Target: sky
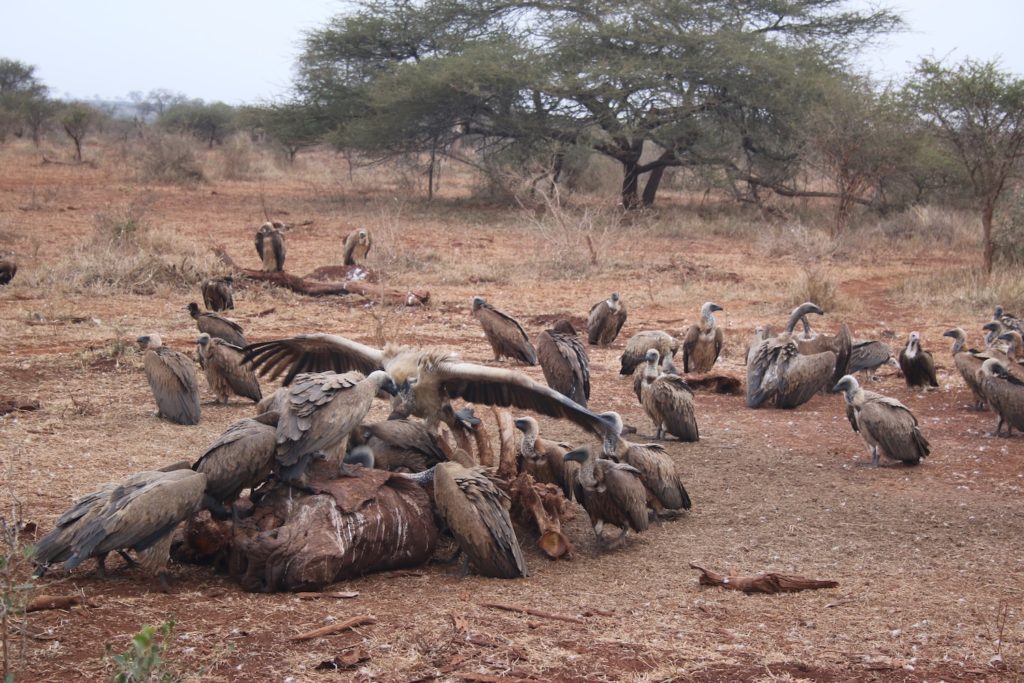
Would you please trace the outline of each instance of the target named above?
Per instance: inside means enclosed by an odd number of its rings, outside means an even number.
[[[291,0],[255,3],[250,0],[110,0],[34,0],[30,2],[7,2],[0,12],[0,55],[36,66],[36,75],[60,98],[124,100],[130,92],[166,89],[194,98],[235,104],[264,102],[284,96],[288,92],[304,32],[324,24],[327,19],[351,6],[341,0]],[[1024,42],[1019,35],[1024,22],[1024,0],[893,0],[886,5],[903,13],[910,30],[884,39],[882,44],[859,57],[858,63],[882,80],[902,78],[920,56],[985,59],[1000,58],[1003,68],[1024,76]],[[850,7],[865,7],[871,4],[865,0],[851,0]]]

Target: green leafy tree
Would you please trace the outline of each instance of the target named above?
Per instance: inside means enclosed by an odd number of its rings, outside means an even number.
[[[240,124],[246,127],[262,131],[268,138],[282,147],[287,155],[289,162],[293,163],[298,152],[319,143],[324,134],[324,125],[314,110],[299,103],[287,102],[247,108],[240,114]]]
[[[212,149],[215,144],[221,144],[235,128],[236,113],[233,107],[221,102],[205,103],[201,100],[195,100],[190,102],[175,104],[166,109],[158,120],[158,125],[172,131],[189,133],[205,143]]]
[[[457,141],[473,142],[479,150],[505,150],[516,145],[550,150],[557,165],[559,147],[584,145],[622,164],[621,202],[627,207],[653,203],[664,169],[675,166],[743,164],[750,182],[763,178],[748,171],[763,157],[775,156],[784,167],[792,158],[792,102],[779,93],[800,93],[810,74],[835,69],[850,51],[874,35],[900,27],[900,18],[885,10],[841,11],[834,0],[729,0],[578,3],[574,0],[553,0],[545,3],[480,0],[476,2],[375,0],[309,34],[300,62],[297,90],[302,99],[330,114],[335,142],[371,151],[451,153]],[[655,148],[657,157],[645,161],[645,152]]]
[[[35,67],[16,60],[0,58],[0,142],[4,139],[9,132],[13,131],[20,135],[27,126],[34,141],[38,146],[40,133],[44,125],[54,114],[56,107],[48,98],[48,88],[35,76]]]
[[[1011,177],[1018,168],[1024,153],[1024,78],[1000,70],[997,62],[968,60],[949,66],[932,59],[924,59],[917,67],[914,75],[905,86],[905,96],[925,122],[929,124],[934,135],[951,149],[966,172],[974,204],[981,214],[983,234],[983,266],[986,273],[991,273],[994,257],[993,222],[995,211]]]
[[[64,108],[60,116],[60,123],[63,129],[74,144],[76,161],[82,162],[82,144],[87,134],[93,129],[100,117],[100,113],[95,109],[87,104],[80,102],[73,102]]]

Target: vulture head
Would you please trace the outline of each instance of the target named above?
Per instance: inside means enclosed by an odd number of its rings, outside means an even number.
[[[566,461],[570,461],[582,463],[586,462],[591,456],[590,448],[585,446],[568,452],[562,457]]]
[[[1000,320],[1004,314],[1004,310],[1002,306],[997,305],[994,311],[993,316],[993,320]]]
[[[786,334],[792,334],[798,321],[809,313],[813,313],[819,315],[824,315],[825,311],[812,302],[807,302],[795,308],[792,312],[786,327]]]
[[[1012,353],[1019,353],[1022,349],[1022,334],[1014,330],[1011,330],[1002,334],[998,338],[998,340],[1007,342]]]
[[[658,350],[653,348],[648,350],[645,354],[645,359],[648,366],[657,366],[660,359],[660,354]]]
[[[474,296],[472,299],[472,310],[476,311],[486,304],[486,300],[482,297],[478,296]]]
[[[712,313],[724,310],[722,307],[715,303],[709,301],[704,303],[701,308],[701,314],[704,319],[713,321]]]
[[[367,375],[367,380],[377,383],[378,393],[383,392],[391,396],[395,396],[399,393],[399,389],[394,380],[388,372],[383,370],[377,370]]]
[[[556,333],[567,334],[572,336],[576,336],[577,332],[569,320],[565,319],[560,319],[552,326],[551,330]]]
[[[144,350],[151,348],[159,348],[162,344],[162,340],[159,334],[152,333],[148,335],[139,336],[136,341],[139,343],[140,347]]]
[[[355,447],[346,454],[343,461],[345,465],[360,465],[367,469],[373,469],[375,461],[374,455],[371,448],[365,445],[360,445]]]
[[[916,352],[919,347],[920,339],[920,335],[917,331],[913,331],[909,334],[907,345],[908,355],[912,355],[916,353]]]
[[[1010,376],[1006,367],[997,359],[993,358],[986,359],[981,367],[981,373],[987,377],[996,377],[1007,378]]]
[[[985,341],[987,345],[991,345],[996,339],[1002,328],[1001,324],[993,321],[984,325],[982,329],[986,332]]]
[[[610,296],[608,300],[609,307],[614,310],[617,310],[619,306],[621,298],[619,292],[613,292]]]
[[[836,383],[832,390],[832,393],[844,392],[847,401],[852,401],[854,395],[860,388],[859,384],[856,378],[851,375],[845,375]]]
[[[947,330],[943,334],[943,336],[950,337],[959,342],[964,342],[966,339],[966,335],[965,331],[961,328],[955,328]]]
[[[200,315],[201,311],[197,303],[191,301],[185,308],[189,313],[191,317],[195,318]]]
[[[523,432],[527,437],[531,436],[536,437],[539,431],[538,423],[533,417],[522,417],[514,420],[514,424],[515,428]]]
[[[207,333],[202,333],[197,337],[196,342],[198,346],[204,348],[208,346],[211,340],[211,336]]]

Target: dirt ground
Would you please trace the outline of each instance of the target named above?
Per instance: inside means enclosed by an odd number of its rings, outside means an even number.
[[[164,661],[174,674],[205,681],[433,680],[642,681],[892,680],[903,681],[1019,680],[1024,674],[1024,584],[1023,437],[990,438],[994,417],[965,408],[972,400],[952,364],[942,330],[960,324],[976,345],[988,311],[928,308],[898,299],[896,287],[911,273],[960,267],[975,254],[937,250],[911,253],[895,248],[836,259],[828,266],[838,284],[837,306],[815,326],[833,332],[844,319],[858,337],[885,337],[896,348],[917,329],[939,364],[939,390],[909,391],[893,368],[884,368],[871,388],[899,399],[916,413],[933,453],[920,467],[867,468],[868,452],[846,421],[841,396],[820,395],[795,411],[748,410],[740,396],[698,395],[699,444],[666,443],[695,504],[688,516],[631,537],[622,549],[597,556],[587,517],[580,507],[566,530],[578,549],[572,561],[547,562],[523,533],[531,576],[517,582],[458,576],[455,567],[439,564],[360,578],[331,588],[359,593],[349,600],[302,600],[292,595],[249,594],[205,567],[172,566],[172,593],[160,594],[148,577],[113,560],[109,579],[97,579],[91,562],[68,575],[55,570],[35,584],[38,594],[84,593],[96,607],[30,614],[26,633],[10,643],[18,681],[100,680],[112,671],[103,646],[122,652],[142,626],[177,620]],[[144,185],[109,163],[94,168],[43,165],[23,148],[0,148],[0,249],[17,252],[20,269],[14,283],[0,290],[0,395],[39,400],[42,409],[0,417],[4,515],[20,502],[20,515],[44,533],[76,496],[140,470],[198,456],[230,423],[253,412],[248,402],[204,406],[201,425],[186,428],[158,420],[132,339],[157,331],[171,347],[191,353],[196,332],[183,306],[200,298],[199,290],[159,286],[147,294],[64,287],[44,276],[83,250],[99,212],[143,202],[148,226],[203,248],[223,245],[243,266],[258,267],[251,237],[265,215],[300,224],[288,237],[288,271],[300,274],[341,261],[342,237],[355,226],[370,226],[378,242],[368,261],[390,287],[429,289],[430,306],[395,310],[370,306],[361,297],[309,299],[253,283],[238,283],[234,313],[252,341],[325,330],[375,345],[380,335],[402,343],[445,346],[471,361],[491,362],[489,349],[468,309],[476,293],[519,318],[534,337],[554,313],[583,317],[591,305],[613,291],[621,292],[630,316],[612,348],[591,348],[592,408],[619,411],[648,438],[651,426],[617,367],[626,338],[645,328],[682,333],[706,299],[720,303],[727,342],[720,369],[743,376],[742,353],[755,324],[783,325],[800,253],[773,253],[762,239],[720,235],[697,226],[692,211],[666,204],[655,227],[629,226],[602,238],[598,265],[561,264],[520,212],[464,200],[457,185],[431,205],[374,182],[320,176],[320,165],[249,181],[214,181],[191,188]],[[838,581],[838,588],[767,597],[700,587],[689,563],[740,574],[774,571]],[[377,622],[342,634],[294,644],[290,636],[357,615],[371,615]],[[568,424],[542,418],[542,435],[581,444],[588,437]],[[483,602],[499,602],[576,618],[566,621],[488,609]],[[341,672],[318,671],[320,663],[345,654],[358,661]]]

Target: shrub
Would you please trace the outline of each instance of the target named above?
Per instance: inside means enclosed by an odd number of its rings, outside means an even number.
[[[174,134],[155,134],[147,138],[143,155],[142,175],[147,180],[158,182],[186,184],[193,184],[204,181],[204,174],[194,152],[192,140],[186,136]]]
[[[166,670],[167,663],[164,658],[168,647],[168,640],[176,622],[173,617],[163,623],[159,628],[149,625],[142,628],[132,639],[131,646],[123,653],[114,655],[112,646],[108,644],[105,649],[115,671],[110,678],[110,683],[145,683],[156,682],[163,683],[178,680],[176,676]]]

